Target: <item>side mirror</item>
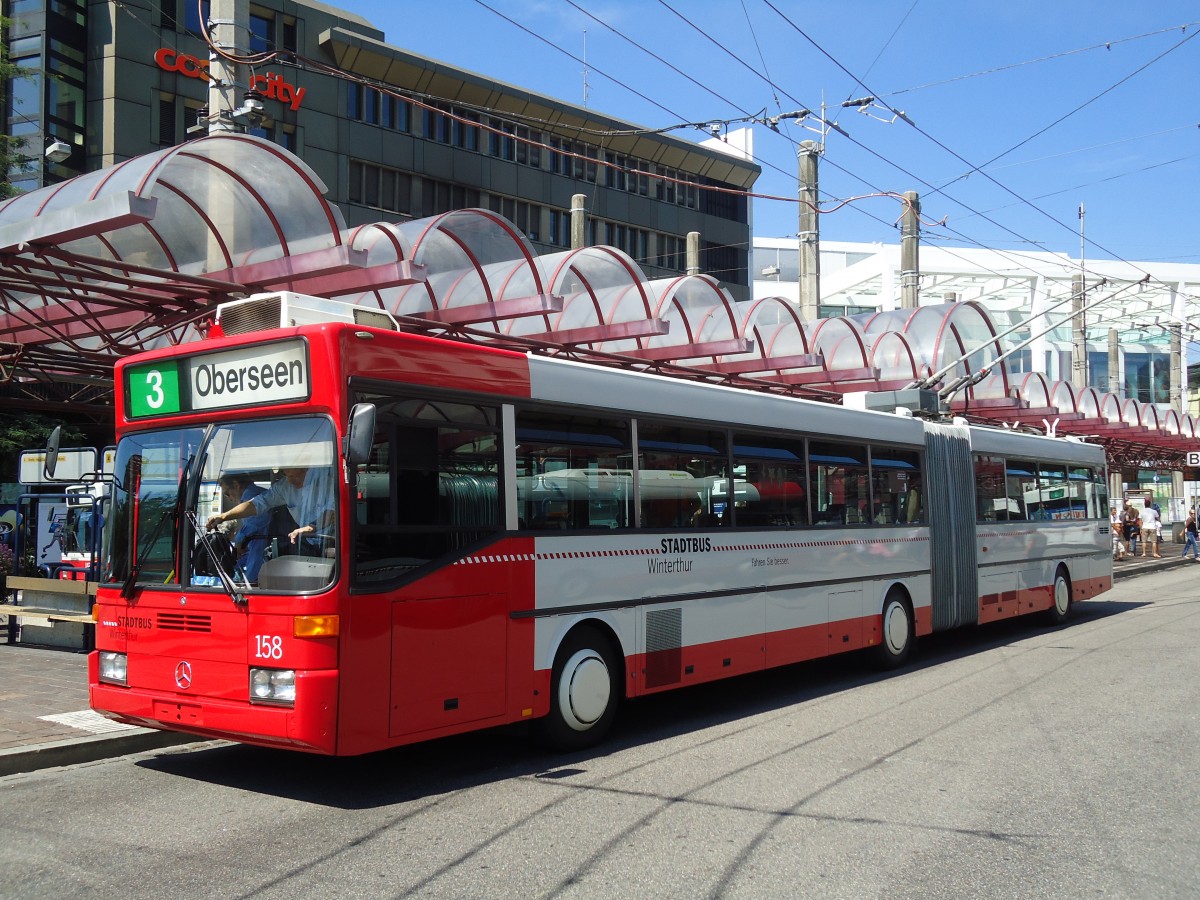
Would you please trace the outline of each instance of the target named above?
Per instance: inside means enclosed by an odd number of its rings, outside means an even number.
[[[374,435],[376,418],[376,406],[370,403],[354,404],[350,414],[346,437],[344,454],[349,465],[358,465],[366,462],[370,455]]]
[[[58,461],[59,448],[61,439],[61,426],[56,426],[52,431],[47,440],[45,455],[44,470],[45,477],[49,481],[53,480]]]

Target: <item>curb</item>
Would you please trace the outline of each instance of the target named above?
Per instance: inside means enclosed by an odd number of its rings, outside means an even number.
[[[1165,557],[1159,560],[1154,560],[1152,564],[1132,562],[1120,566],[1114,562],[1113,571],[1113,578],[1114,582],[1123,578],[1128,578],[1159,571],[1181,565],[1186,565],[1189,560],[1185,557]]]
[[[89,762],[182,744],[200,742],[206,739],[187,734],[141,728],[119,735],[91,735],[0,751],[0,777],[48,768]]]

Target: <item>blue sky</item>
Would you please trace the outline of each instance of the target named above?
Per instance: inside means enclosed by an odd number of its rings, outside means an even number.
[[[1079,204],[1083,203],[1087,258],[1200,263],[1196,205],[1200,176],[1200,3],[1165,0],[1144,4],[1098,0],[1012,0],[1003,4],[945,0],[809,0],[450,0],[421,4],[347,0],[342,4],[378,26],[393,45],[570,102],[585,103],[584,55],[588,63],[586,106],[652,128],[819,108],[849,135],[829,133],[821,166],[822,239],[898,242],[899,201],[869,194],[915,190],[922,196],[925,241],[949,246],[1048,250],[1080,255]],[[764,170],[755,192],[792,199],[796,192],[795,142],[820,135],[786,122],[777,133],[755,124],[755,155]],[[797,205],[785,199],[754,200],[755,235],[780,238],[797,232]],[[841,107],[842,101],[871,95],[884,101],[867,115]],[[708,136],[693,127],[673,133],[696,141]],[[914,124],[893,118],[901,110]]]

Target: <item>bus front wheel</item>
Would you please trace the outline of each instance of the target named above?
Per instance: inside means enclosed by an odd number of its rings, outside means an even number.
[[[913,616],[906,597],[899,590],[891,590],[885,599],[882,613],[881,632],[881,640],[876,650],[876,662],[880,667],[888,669],[899,667],[906,662],[911,652],[915,637]]]
[[[538,735],[542,742],[557,750],[570,751],[594,745],[603,739],[615,719],[620,689],[620,670],[608,643],[596,629],[584,627],[571,633],[559,650],[553,670],[549,714],[539,722]]]

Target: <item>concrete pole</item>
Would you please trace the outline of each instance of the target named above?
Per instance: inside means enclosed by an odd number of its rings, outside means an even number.
[[[919,219],[920,209],[919,194],[913,190],[904,193],[905,203],[902,217],[901,260],[901,308],[914,309],[919,306],[919,280],[920,276],[919,257],[920,226]]]
[[[700,232],[687,232],[686,241],[686,273],[689,275],[699,275],[701,272],[700,257],[700,240],[701,236]]]
[[[1124,487],[1122,473],[1120,469],[1114,470],[1109,470],[1109,482],[1110,506],[1115,502],[1119,510],[1123,510],[1124,504]]]
[[[1088,387],[1088,365],[1086,343],[1086,332],[1083,309],[1085,284],[1082,275],[1076,274],[1072,279],[1071,325],[1072,333],[1072,363],[1071,384],[1078,391]]]
[[[1169,326],[1170,356],[1170,407],[1180,414],[1184,412],[1183,391],[1185,372],[1182,357],[1182,322],[1176,321]],[[1186,505],[1184,476],[1182,470],[1176,469],[1171,471],[1172,487],[1172,497],[1185,500]]]
[[[1183,365],[1182,360],[1182,325],[1178,321],[1169,325],[1170,365],[1169,400],[1171,408],[1178,413],[1183,413],[1182,395],[1183,397],[1182,382]]]
[[[580,249],[586,246],[585,238],[586,232],[586,194],[573,194],[571,201],[571,249]]]
[[[818,171],[819,145],[814,141],[807,140],[800,143],[798,150],[799,174],[799,202],[798,225],[799,251],[799,297],[801,318],[807,322],[815,322],[819,316],[820,292],[819,224],[818,205]]]
[[[1121,397],[1120,361],[1119,338],[1117,329],[1110,327],[1108,345],[1108,392]]]
[[[249,85],[243,84],[239,89],[238,66],[229,62],[214,51],[210,50],[208,106],[209,112],[209,134],[239,130],[228,114],[241,106],[242,95]],[[227,52],[245,54],[249,49],[249,5],[247,0],[210,0],[209,30],[214,46]]]

